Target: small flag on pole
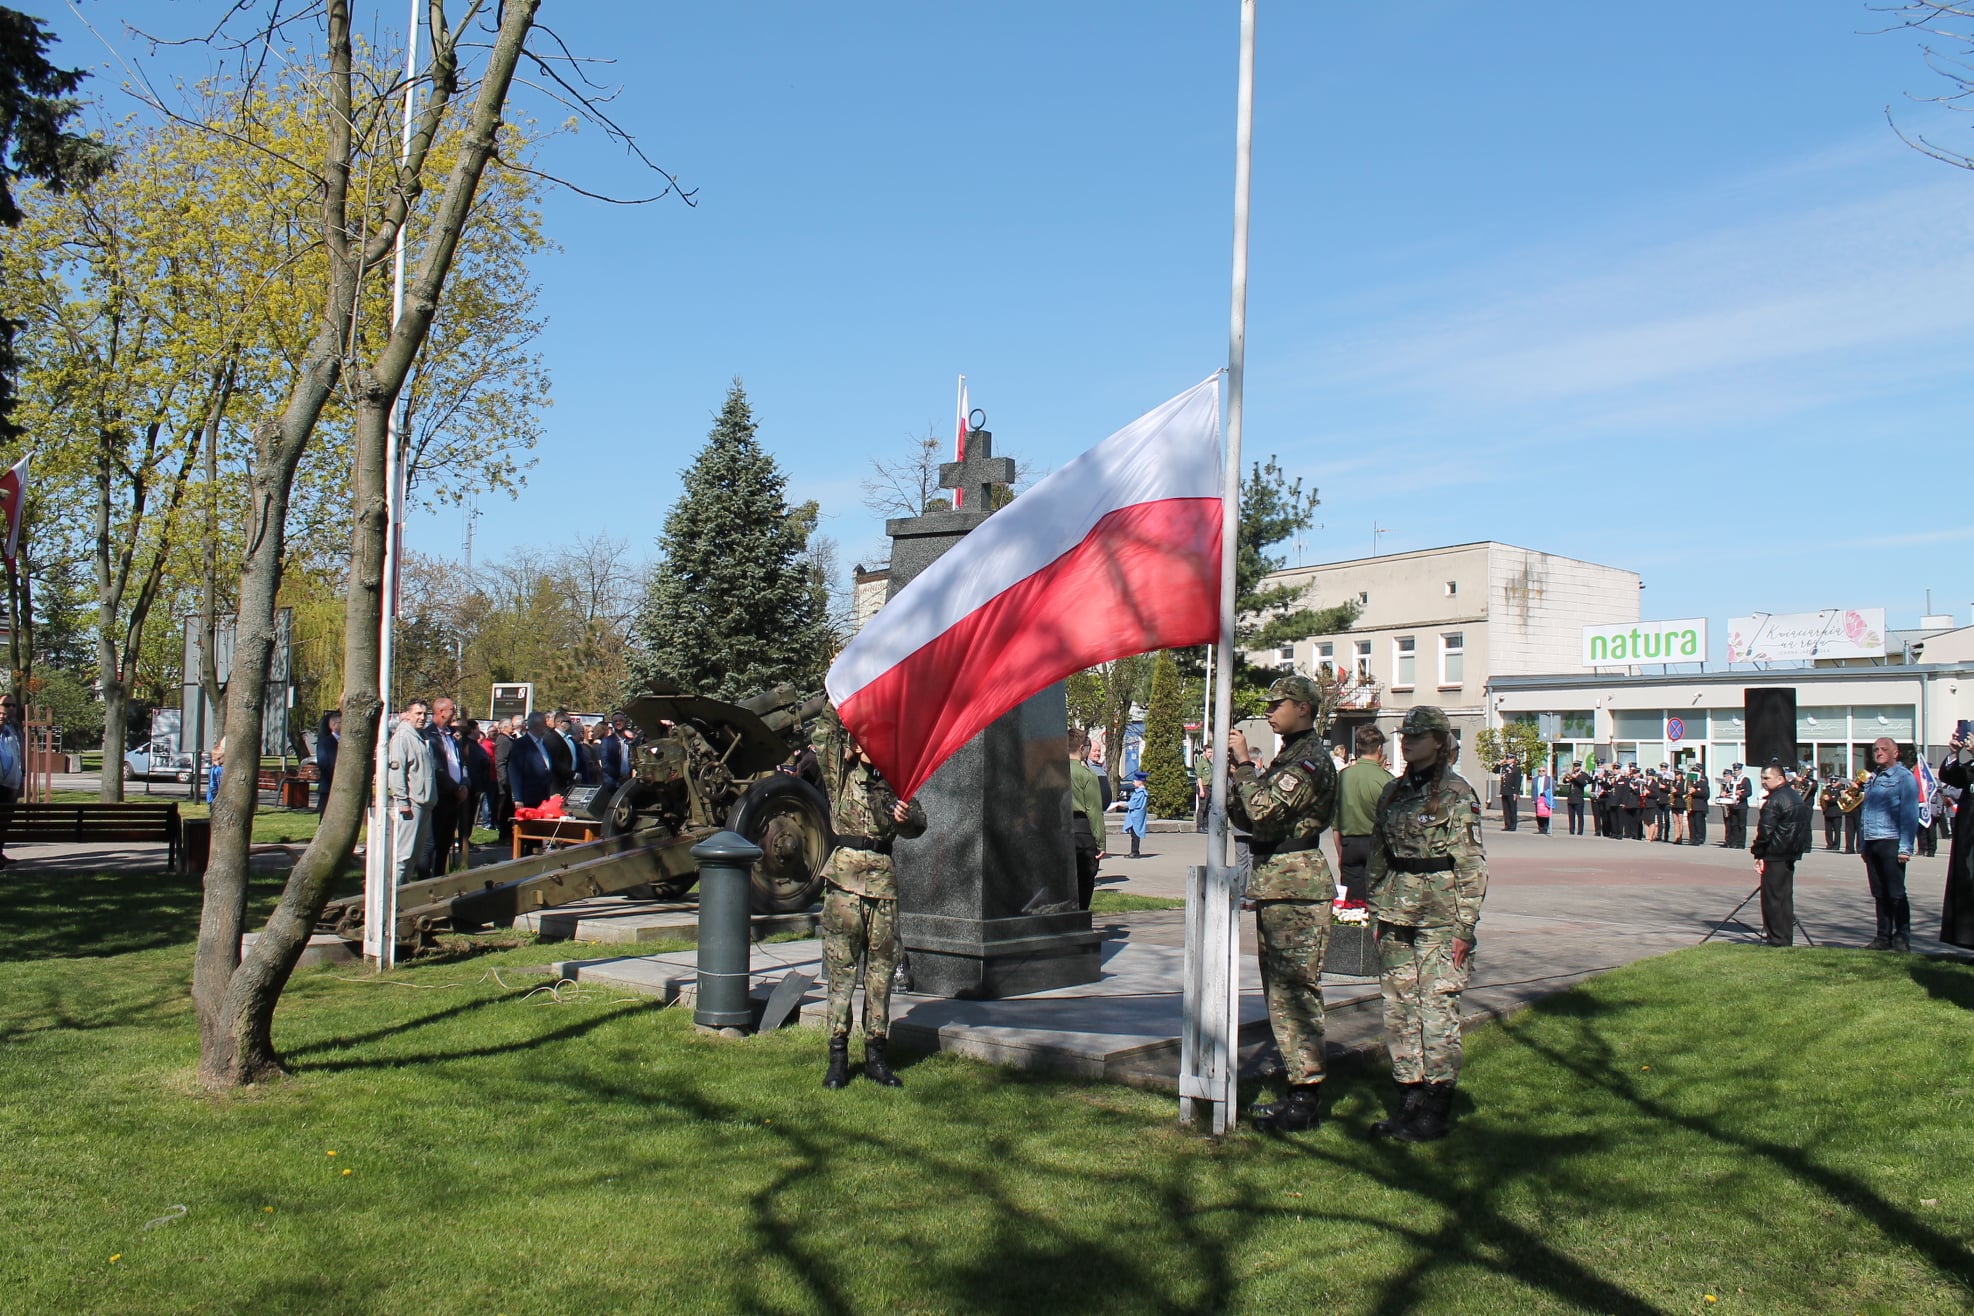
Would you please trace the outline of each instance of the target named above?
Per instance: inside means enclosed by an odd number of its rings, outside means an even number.
[[[969,428],[969,399],[966,376],[962,374],[958,380],[957,413],[955,447],[955,461],[964,462],[966,458],[966,440]],[[952,495],[952,504],[955,510],[960,510],[963,503],[963,491],[954,488]]]
[[[1935,804],[1940,788],[1928,762],[1922,758],[1918,760],[1917,778],[1919,793],[1918,819],[1921,829],[1933,825]]]
[[[0,514],[5,520],[4,560],[12,567],[16,561],[24,511],[26,482],[29,458],[24,454],[13,466],[0,476]]]

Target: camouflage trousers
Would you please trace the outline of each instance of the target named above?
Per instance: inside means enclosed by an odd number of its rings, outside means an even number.
[[[853,995],[858,981],[859,959],[864,959],[863,983],[864,993],[863,1029],[867,1038],[885,1038],[888,1033],[890,995],[899,952],[896,900],[863,897],[831,885],[826,889],[822,917],[824,970],[827,984],[827,1010],[829,1034],[832,1038],[848,1036],[851,1025]]]
[[[1259,966],[1271,1026],[1290,1084],[1314,1084],[1324,1079],[1325,1018],[1320,983],[1331,923],[1331,902],[1264,900],[1256,903]]]
[[[1463,1059],[1458,999],[1468,982],[1470,964],[1456,967],[1453,962],[1454,930],[1450,927],[1413,927],[1379,923],[1378,938],[1385,1031],[1395,1082],[1451,1082],[1456,1079]]]

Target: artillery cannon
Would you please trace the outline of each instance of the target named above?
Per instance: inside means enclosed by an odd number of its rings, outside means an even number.
[[[806,909],[820,895],[823,865],[834,843],[824,792],[783,768],[804,742],[807,726],[826,709],[826,698],[782,685],[733,702],[673,691],[639,696],[624,708],[644,733],[633,757],[631,776],[604,800],[596,789],[570,792],[570,805],[603,824],[599,841],[402,885],[398,890],[398,939],[415,942],[438,931],[510,923],[517,915],[595,896],[622,894],[678,898],[699,880],[690,848],[724,828],[738,832],[765,852],[754,868],[751,904],[755,913],[788,913]],[[352,939],[361,936],[364,912],[361,896],[332,902],[324,912],[322,929]]]

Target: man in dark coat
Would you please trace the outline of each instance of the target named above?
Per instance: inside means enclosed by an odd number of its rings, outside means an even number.
[[[448,871],[457,841],[458,821],[469,791],[466,762],[455,720],[457,709],[451,698],[441,696],[433,703],[431,721],[423,732],[431,747],[436,773],[436,796],[431,817],[431,841],[423,871],[426,876],[441,875]]]
[[[1705,844],[1710,787],[1704,770],[1694,773],[1689,796],[1689,843],[1693,845]]]
[[[1628,767],[1618,775],[1614,782],[1611,794],[1614,819],[1614,835],[1621,839],[1642,838],[1639,790],[1634,768]]]
[[[545,716],[539,712],[529,715],[526,732],[514,740],[507,757],[507,774],[511,796],[516,807],[537,807],[555,792],[556,786],[549,743],[560,738],[547,728]]]
[[[1794,941],[1793,878],[1796,862],[1811,846],[1810,812],[1787,781],[1781,766],[1772,762],[1761,771],[1766,794],[1759,816],[1756,836],[1750,848],[1761,883],[1760,896],[1766,944],[1773,946],[1788,946]]]
[[[1974,949],[1974,815],[1965,807],[1974,794],[1974,738],[1964,738],[1957,733],[1950,739],[1950,751],[1941,764],[1937,775],[1941,785],[1959,790],[1959,809],[1952,826],[1943,905],[1941,940],[1952,945]],[[1947,807],[1945,799],[1935,801],[1935,810]]]
[[[492,768],[494,799],[493,815],[500,844],[504,846],[510,842],[514,800],[508,784],[508,759],[520,733],[517,717],[497,724],[495,729]]]
[[[1565,788],[1569,835],[1583,835],[1585,828],[1585,794],[1591,778],[1579,762],[1573,765],[1570,771],[1563,776],[1562,783]]]
[[[1502,762],[1498,767],[1503,827],[1504,831],[1516,831],[1518,822],[1518,802],[1523,782],[1522,772],[1518,763],[1511,759]]]
[[[317,738],[315,757],[318,778],[317,795],[317,814],[323,813],[332,786],[339,752],[342,713],[333,709],[324,714]]]
[[[1726,820],[1726,845],[1730,848],[1741,849],[1747,846],[1746,824],[1749,802],[1752,796],[1752,784],[1745,775],[1741,765],[1735,763],[1731,770],[1734,775],[1731,784],[1725,788],[1724,801]]]

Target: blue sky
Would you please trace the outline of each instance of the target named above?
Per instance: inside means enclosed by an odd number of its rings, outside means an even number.
[[[1259,29],[1246,447],[1320,487],[1323,503],[1305,561],[1364,556],[1379,524],[1387,552],[1491,537],[1641,571],[1647,618],[1884,605],[1894,627],[1915,624],[1925,599],[1966,621],[1974,596],[1965,381],[1974,350],[1974,176],[1921,157],[1896,140],[1883,113],[1974,148],[1974,120],[1934,121],[1904,97],[1940,91],[1910,35],[1869,35],[1882,21],[1856,0],[1767,0],[1622,6],[1465,0],[1359,5],[1263,0]],[[882,550],[858,485],[871,456],[896,457],[929,425],[949,433],[955,375],[966,371],[1001,451],[1049,468],[1225,363],[1237,6],[1223,3],[743,4],[546,3],[542,14],[576,51],[615,58],[597,77],[624,84],[613,112],[701,201],[619,209],[562,193],[547,208],[561,252],[540,262],[556,403],[523,496],[482,503],[477,554],[602,530],[650,543],[731,376],[741,375],[796,498],[818,498],[847,564]],[[554,144],[550,165],[596,190],[637,191],[642,181],[600,133]],[[413,547],[456,553],[462,520],[456,511],[414,521]],[[107,33],[121,11],[194,20],[215,4],[82,5]],[[101,48],[66,11],[49,14],[71,60],[101,63]]]

